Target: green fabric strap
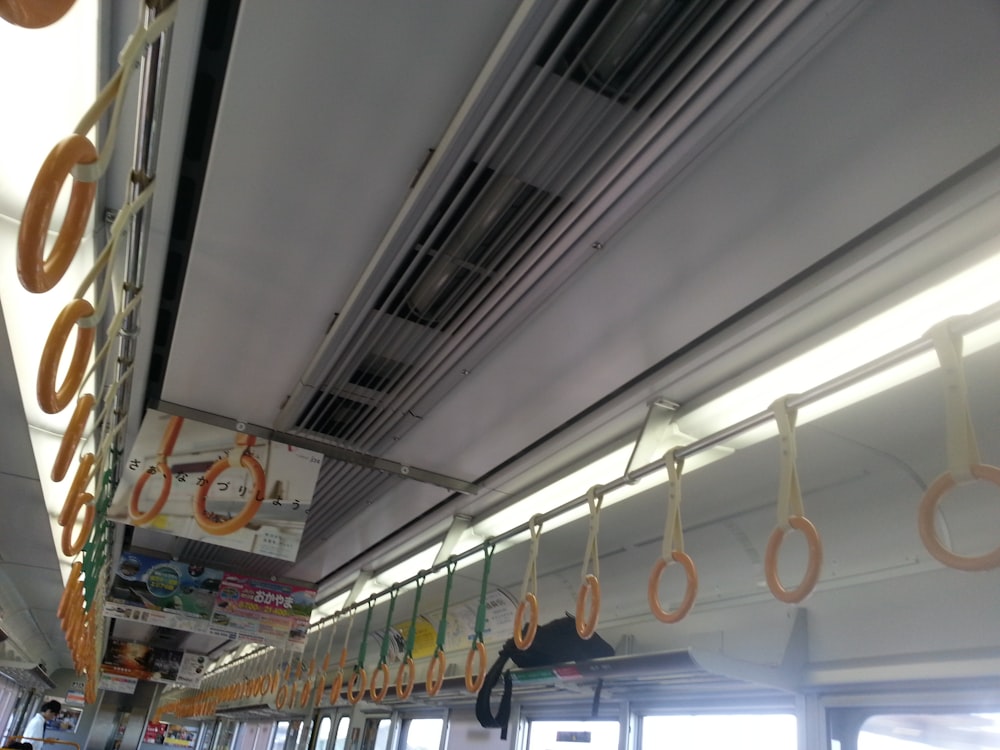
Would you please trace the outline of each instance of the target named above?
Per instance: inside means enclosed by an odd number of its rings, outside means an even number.
[[[397,589],[392,589],[389,595],[390,599],[386,624],[381,646],[378,666],[380,667],[386,663],[387,659],[389,645],[391,638],[392,622],[396,600],[399,593]]]
[[[404,659],[412,657],[416,633],[416,625],[419,614],[419,607],[425,578],[421,575],[416,582],[415,601],[407,635],[406,648]]]
[[[375,601],[372,598],[369,602],[369,607],[366,619],[358,656],[356,669],[363,669],[366,656],[367,645],[367,641],[369,633]]]
[[[444,646],[447,630],[447,615],[454,574],[457,568],[457,561],[449,561],[447,564],[447,578],[442,612],[437,634],[435,655],[439,652],[444,650]]]
[[[475,631],[475,638],[474,642],[482,642],[484,633],[486,614],[486,601],[488,590],[488,584],[492,557],[495,550],[495,544],[484,548],[484,568],[482,577],[480,597],[476,620]]]

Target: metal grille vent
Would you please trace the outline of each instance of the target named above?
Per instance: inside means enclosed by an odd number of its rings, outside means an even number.
[[[341,310],[314,362],[285,406],[277,427],[378,455],[393,445],[554,292],[601,246],[602,240],[650,199],[657,183],[643,176],[668,155],[695,116],[687,108],[701,111],[714,104],[733,80],[777,38],[807,6],[779,0],[580,0],[558,17],[530,17],[508,40],[508,48],[462,111],[476,113],[449,129],[449,140],[438,145],[405,208],[380,246],[346,308]],[[328,537],[345,515],[365,506],[388,478],[335,463],[322,474],[317,508],[305,532],[304,548]]]

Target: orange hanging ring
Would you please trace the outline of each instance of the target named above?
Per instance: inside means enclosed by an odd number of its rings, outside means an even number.
[[[61,551],[65,557],[74,557],[82,551],[90,536],[95,518],[95,509],[92,503],[93,495],[89,493],[78,494],[70,522],[63,526],[61,537]],[[78,516],[80,507],[83,507],[85,513],[83,525],[75,541],[72,537],[75,524],[75,520]]]
[[[592,574],[588,574],[581,585],[578,594],[576,604],[576,627],[578,635],[584,639],[589,639],[596,631],[601,605],[601,592],[598,578]],[[589,613],[587,608],[588,599],[590,600]]]
[[[69,487],[57,521],[60,526],[65,526],[76,513],[77,498],[80,494],[84,493],[95,461],[94,453],[86,453],[80,459],[77,470]]]
[[[342,669],[338,671],[338,672],[330,688],[329,697],[329,705],[334,705],[340,697],[343,686],[343,677],[344,677]]]
[[[655,618],[661,622],[669,624],[678,622],[686,616],[692,607],[696,597],[698,588],[698,575],[692,558],[685,553],[675,549],[671,555],[670,561],[660,558],[656,562],[651,571],[648,584],[647,595],[650,608]],[[659,585],[663,573],[668,566],[671,561],[681,564],[684,569],[687,581],[684,598],[679,606],[674,611],[668,611],[663,608],[659,596]]]
[[[322,702],[322,699],[326,689],[326,680],[325,675],[321,675],[316,682],[314,693],[314,707],[319,708]]]
[[[147,524],[157,517],[168,500],[172,484],[172,473],[170,468],[163,460],[156,465],[154,473],[144,471],[139,477],[131,494],[129,505],[129,519],[134,526],[142,526]],[[140,509],[139,504],[143,490],[149,478],[157,473],[164,477],[160,493],[153,505],[145,513]]]
[[[445,676],[446,666],[446,660],[444,650],[442,649],[436,652],[429,663],[426,681],[426,693],[432,697],[437,695],[443,684]]]
[[[276,708],[280,710],[280,709],[284,708],[288,698],[288,690],[286,685],[282,684],[278,689],[275,701]]]
[[[53,464],[50,476],[53,482],[61,482],[65,477],[80,440],[85,430],[87,421],[95,405],[95,397],[91,394],[84,394],[78,399],[77,404],[63,435],[58,452]]]
[[[43,28],[54,23],[63,17],[74,4],[74,0],[0,0],[0,18],[10,23],[24,28],[33,29]]]
[[[348,702],[354,705],[360,702],[365,692],[367,681],[367,674],[364,668],[356,668],[352,673],[348,681],[346,693]],[[353,691],[357,683],[358,687],[357,692]]]
[[[78,585],[79,577],[82,571],[82,561],[77,561],[72,563],[65,588],[57,608],[57,618],[64,619],[67,615],[69,610],[69,606],[73,598],[75,589]]]
[[[306,708],[311,701],[311,696],[312,684],[311,680],[308,679],[304,681],[300,694],[299,706],[302,708]]]
[[[519,603],[515,614],[513,639],[516,646],[519,650],[526,650],[531,646],[537,632],[539,613],[537,598],[533,593],[527,593],[524,599]],[[526,608],[530,612],[526,632],[524,628],[523,620]]]
[[[37,376],[36,395],[39,406],[47,413],[54,414],[62,411],[71,401],[83,381],[94,344],[96,329],[77,326],[78,321],[94,314],[94,309],[90,302],[82,299],[74,299],[64,307],[57,317],[45,342]],[[61,357],[71,330],[74,326],[78,327],[73,354],[62,385],[57,390],[56,381]]]
[[[400,665],[397,673],[395,685],[396,689],[396,693],[399,698],[405,700],[409,698],[414,688],[415,676],[415,666],[413,658],[408,656]]]
[[[253,483],[251,492],[241,512],[236,516],[226,521],[216,522],[208,514],[206,507],[208,490],[215,479],[231,466],[227,458],[219,459],[205,474],[205,483],[199,488],[195,498],[194,509],[194,517],[201,529],[210,534],[219,536],[231,534],[245,527],[256,514],[263,500],[266,479],[263,469],[258,461],[245,452],[240,459],[240,465],[251,473]]]
[[[771,533],[765,553],[765,574],[768,586],[774,597],[786,603],[799,603],[811,593],[819,578],[822,559],[822,544],[815,526],[804,516],[792,515],[787,518],[789,526],[805,535],[808,546],[808,563],[806,571],[798,587],[791,589],[785,589],[778,578],[777,561],[783,539],[787,530],[779,526]]]
[[[381,703],[387,695],[391,683],[391,679],[388,666],[383,663],[377,667],[372,676],[369,691],[371,699],[376,703]],[[381,676],[383,684],[381,688],[377,688],[377,682]]]
[[[946,566],[965,571],[983,571],[993,569],[1000,566],[1000,547],[979,556],[966,556],[957,554],[945,547],[940,540],[935,529],[935,518],[939,504],[945,495],[957,485],[956,481],[950,472],[945,472],[935,479],[927,489],[921,501],[918,513],[918,526],[921,539],[925,547],[932,556]],[[974,464],[969,467],[972,476],[979,480],[1000,486],[1000,468],[984,464]]]
[[[17,273],[23,287],[31,293],[47,292],[59,282],[72,262],[88,224],[96,193],[96,183],[74,180],[67,210],[63,223],[48,259],[44,258],[46,237],[61,188],[74,166],[97,161],[98,155],[95,147],[85,136],[73,134],[63,139],[50,152],[43,163],[33,185],[23,212],[18,239]]]
[[[140,526],[146,525],[158,516],[169,498],[172,482],[172,472],[166,460],[172,454],[184,422],[183,417],[171,416],[164,431],[158,451],[158,460],[153,473],[147,471],[142,473],[138,479],[130,497],[129,508],[129,518],[133,525]],[[157,473],[163,475],[163,485],[157,499],[148,511],[143,512],[139,506],[143,489],[148,479]]]
[[[467,655],[465,665],[465,681],[466,689],[471,693],[478,693],[485,681],[487,668],[487,658],[485,646],[481,640],[477,640],[474,646],[471,647]],[[473,678],[472,670],[473,666],[473,659],[477,654],[479,663],[477,676]]]

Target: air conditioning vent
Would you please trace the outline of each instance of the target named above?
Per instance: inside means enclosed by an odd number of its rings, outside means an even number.
[[[348,441],[354,423],[365,418],[375,409],[371,405],[349,398],[324,392],[317,392],[307,406],[304,415],[303,427],[311,431],[343,441]]]
[[[602,0],[586,10],[586,3],[580,0],[549,39],[539,59],[540,68],[559,50],[562,40],[579,18],[578,28],[555,61],[554,72],[613,100],[624,103],[632,101],[637,109],[642,105],[642,94],[655,88],[673,69],[697,36],[696,31],[705,25],[721,3],[684,0],[641,0],[623,3],[612,0]]]
[[[482,293],[494,284],[525,238],[553,205],[548,193],[511,176],[497,175],[490,167],[481,167],[474,162],[469,164],[422,232],[415,247],[411,249],[383,291],[375,305],[376,309],[433,328],[446,329],[482,297]]]
[[[412,368],[404,363],[392,360],[369,351],[355,371],[351,375],[348,382],[361,388],[384,393],[391,391],[400,380],[405,377]]]

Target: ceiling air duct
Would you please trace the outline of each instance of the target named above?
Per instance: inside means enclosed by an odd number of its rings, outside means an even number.
[[[437,144],[409,196],[278,419],[277,429],[378,456],[396,443],[501,342],[543,303],[676,173],[717,135],[720,122],[733,122],[752,100],[742,95],[709,129],[702,117],[807,10],[812,0],[585,0],[545,3],[525,1],[441,141]],[[328,461],[318,481],[316,510],[302,540],[305,554],[397,478],[356,466]]]

